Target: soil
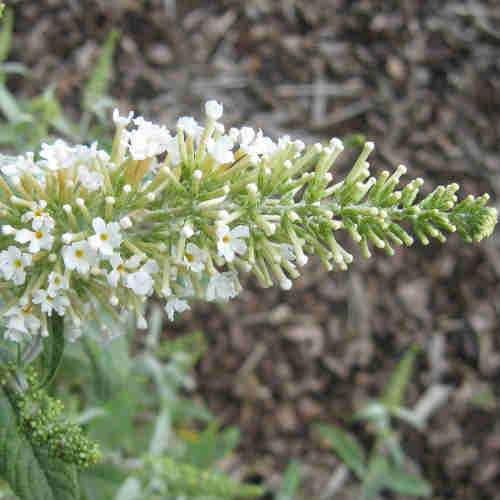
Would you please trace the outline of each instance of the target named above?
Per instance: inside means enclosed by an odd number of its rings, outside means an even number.
[[[459,182],[464,193],[490,192],[495,200],[500,194],[500,5],[497,1],[407,0],[257,0],[247,1],[141,0],[87,1],[38,0],[14,2],[16,32],[11,60],[23,62],[33,71],[31,79],[11,79],[13,91],[21,95],[35,95],[53,82],[67,112],[78,116],[78,93],[94,62],[98,47],[114,25],[121,30],[111,93],[123,110],[130,109],[172,125],[179,114],[199,114],[202,102],[210,97],[224,101],[227,125],[244,123],[263,128],[273,137],[285,133],[310,140],[323,140],[334,136],[355,139],[352,134],[361,134],[378,144],[372,163],[379,169],[406,164],[412,177],[423,176],[429,189],[439,183]],[[318,498],[340,463],[311,433],[311,424],[320,421],[340,424],[360,434],[368,445],[370,437],[348,421],[354,410],[381,392],[399,356],[414,342],[422,347],[407,399],[409,407],[430,388],[443,383],[452,389],[447,403],[437,408],[424,433],[401,426],[404,448],[425,477],[434,484],[434,499],[500,499],[500,341],[498,336],[500,308],[500,236],[477,245],[465,245],[454,235],[444,244],[400,250],[391,259],[381,254],[367,262],[359,259],[348,273],[325,274],[315,261],[290,292],[260,289],[250,280],[239,300],[223,306],[200,305],[175,324],[166,325],[167,336],[202,328],[211,346],[197,368],[197,391],[223,423],[241,427],[242,443],[224,466],[248,479],[275,484],[290,458],[303,463],[304,498]],[[335,499],[356,498],[352,476]],[[348,153],[337,171],[345,172],[351,158]]]

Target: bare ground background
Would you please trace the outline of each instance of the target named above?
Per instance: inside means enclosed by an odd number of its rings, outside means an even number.
[[[281,0],[218,1],[132,0],[86,1],[39,0],[13,2],[16,18],[16,33],[12,58],[32,68],[33,79],[13,80],[12,90],[30,96],[54,82],[67,111],[78,114],[78,91],[93,64],[97,48],[113,25],[121,30],[112,93],[124,110],[130,108],[171,125],[179,114],[199,114],[202,102],[209,97],[224,101],[227,125],[244,123],[265,128],[272,136],[287,132],[298,137],[317,139],[360,133],[378,144],[373,162],[377,168],[395,167],[400,162],[409,166],[410,175],[425,177],[428,188],[449,180],[461,183],[464,192],[488,191],[498,198],[500,191],[500,5],[497,1],[405,0]],[[432,384],[445,383],[454,387],[449,400],[432,419],[427,436],[403,428],[406,448],[435,488],[435,499],[500,499],[500,342],[499,338],[500,240],[498,235],[480,246],[464,246],[455,235],[445,244],[401,250],[391,259],[381,255],[367,262],[358,261],[347,274],[325,274],[315,262],[291,291],[261,290],[251,282],[239,300],[223,306],[200,305],[174,325],[166,325],[166,336],[201,328],[208,336],[211,348],[197,368],[197,392],[225,424],[238,424],[244,436],[236,454],[224,465],[255,481],[276,480],[290,458],[298,458],[305,466],[305,498],[317,498],[339,462],[310,435],[311,421],[341,422],[382,388],[399,355],[414,341],[424,346],[409,394],[411,404]],[[350,488],[336,498],[352,498]],[[339,171],[348,166],[347,155]]]

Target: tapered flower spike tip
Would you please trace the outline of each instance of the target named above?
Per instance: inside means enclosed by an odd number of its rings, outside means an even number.
[[[458,184],[440,186],[419,200],[422,178],[400,185],[407,168],[401,164],[392,172],[372,173],[368,158],[375,145],[366,141],[350,172],[343,178],[336,178],[333,167],[345,148],[341,140],[333,137],[326,146],[319,143],[307,146],[303,141],[284,136],[275,141],[248,126],[226,130],[220,121],[225,108],[214,100],[206,102],[204,125],[192,117],[180,117],[173,131],[130,113],[122,117],[116,109],[112,114],[116,129],[111,153],[101,150],[97,144],[71,146],[60,140],[42,146],[39,154],[0,158],[0,296],[5,306],[1,313],[6,326],[5,337],[18,343],[46,334],[51,315],[64,316],[65,327],[72,337],[78,335],[85,320],[102,319],[103,314],[118,322],[124,311],[134,311],[139,328],[148,327],[143,311],[146,300],[154,294],[164,300],[168,319],[189,309],[193,300],[225,301],[241,292],[240,275],[252,273],[263,287],[278,286],[288,291],[312,255],[318,257],[327,270],[347,270],[355,256],[340,244],[336,234],[346,232],[364,257],[370,257],[374,247],[392,256],[395,246],[414,244],[415,238],[425,245],[434,239],[444,242],[448,233],[457,231],[465,241],[476,242],[492,234],[497,221],[497,210],[487,206],[488,196],[457,198]]]

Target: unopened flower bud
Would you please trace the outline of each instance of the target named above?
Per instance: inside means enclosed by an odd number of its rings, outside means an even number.
[[[123,229],[127,229],[131,228],[133,224],[131,219],[127,216],[124,216],[120,221],[119,223],[120,225]]]

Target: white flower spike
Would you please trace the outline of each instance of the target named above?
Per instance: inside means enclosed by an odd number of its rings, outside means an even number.
[[[420,201],[416,200],[423,181],[417,178],[398,190],[398,182],[407,170],[399,166],[392,175],[387,171],[372,177],[367,159],[374,146],[366,142],[351,172],[343,179],[336,180],[330,170],[344,147],[339,139],[309,146],[288,136],[272,139],[249,127],[231,128],[227,134],[222,123],[223,105],[213,99],[205,104],[206,121],[204,127],[188,115],[178,119],[175,131],[133,115],[121,116],[116,109],[113,113],[116,131],[111,152],[104,151],[96,145],[70,145],[61,140],[42,145],[40,154],[29,153],[16,157],[0,157],[0,299],[5,305],[6,338],[19,343],[48,333],[49,317],[63,316],[68,338],[74,339],[85,330],[85,321],[99,319],[103,309],[118,322],[125,311],[133,311],[140,328],[148,326],[144,317],[145,301],[155,293],[166,302],[165,310],[169,320],[189,309],[193,300],[226,301],[240,293],[239,273],[252,273],[263,287],[277,285],[288,291],[311,255],[317,255],[328,270],[346,270],[353,258],[336,239],[339,231],[347,232],[366,258],[371,255],[371,246],[393,254],[393,245],[412,245],[411,228],[420,241],[426,245],[432,237],[444,242],[446,233],[457,231],[466,241],[479,241],[493,232],[497,218],[496,210],[487,206],[488,196],[457,198],[458,185],[440,186]]]

